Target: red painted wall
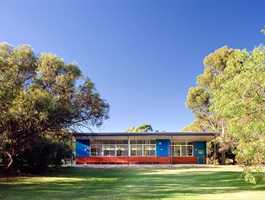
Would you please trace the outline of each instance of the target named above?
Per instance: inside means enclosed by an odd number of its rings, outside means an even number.
[[[76,159],[76,163],[79,164],[196,164],[197,160],[196,161],[196,157],[148,157],[139,157],[135,156],[127,157],[129,156],[113,157],[107,157],[100,156],[96,157],[80,157]]]

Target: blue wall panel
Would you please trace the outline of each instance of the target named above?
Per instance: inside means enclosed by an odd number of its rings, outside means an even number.
[[[76,140],[76,156],[79,157],[83,157],[90,156],[90,144],[89,140]]]
[[[168,139],[159,139],[161,140],[156,140],[156,153],[158,157],[165,157],[170,155],[170,140]]]
[[[194,142],[194,155],[197,159],[197,164],[205,164],[206,154],[206,142],[202,141],[204,142]]]

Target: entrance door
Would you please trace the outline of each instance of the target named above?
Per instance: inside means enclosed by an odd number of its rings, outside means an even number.
[[[195,142],[194,145],[194,155],[197,159],[197,164],[205,164],[206,152],[206,142]]]
[[[90,155],[90,147],[89,140],[76,140],[76,156],[79,157],[85,157]]]
[[[200,149],[198,150],[197,163],[198,164],[204,164],[205,163],[205,159],[204,150]]]
[[[160,140],[156,140],[156,153],[158,157],[165,157],[169,156],[170,152],[169,153],[170,149],[170,140],[166,139],[158,139]]]

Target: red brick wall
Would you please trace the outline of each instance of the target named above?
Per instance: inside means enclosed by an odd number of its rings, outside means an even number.
[[[196,157],[148,157],[141,157],[135,156],[127,157],[129,156],[111,157],[107,157],[99,156],[97,157],[80,157],[76,159],[76,163],[79,164],[171,164],[169,163],[176,164],[196,164]]]

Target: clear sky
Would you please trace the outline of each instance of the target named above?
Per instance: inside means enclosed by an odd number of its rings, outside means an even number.
[[[66,62],[78,62],[84,74],[92,79],[101,95],[110,103],[110,117],[98,131],[124,131],[130,126],[146,123],[152,124],[155,130],[178,131],[193,120],[193,115],[185,106],[185,100],[188,88],[195,84],[197,75],[203,71],[202,61],[205,56],[217,48],[227,45],[234,48],[246,48],[250,50],[265,41],[265,36],[260,33],[260,29],[265,25],[265,1],[229,0],[223,1],[207,0],[111,0],[65,0],[19,1],[0,1],[0,41],[5,41],[14,45],[25,43],[30,44],[36,52],[52,52],[64,58]]]

